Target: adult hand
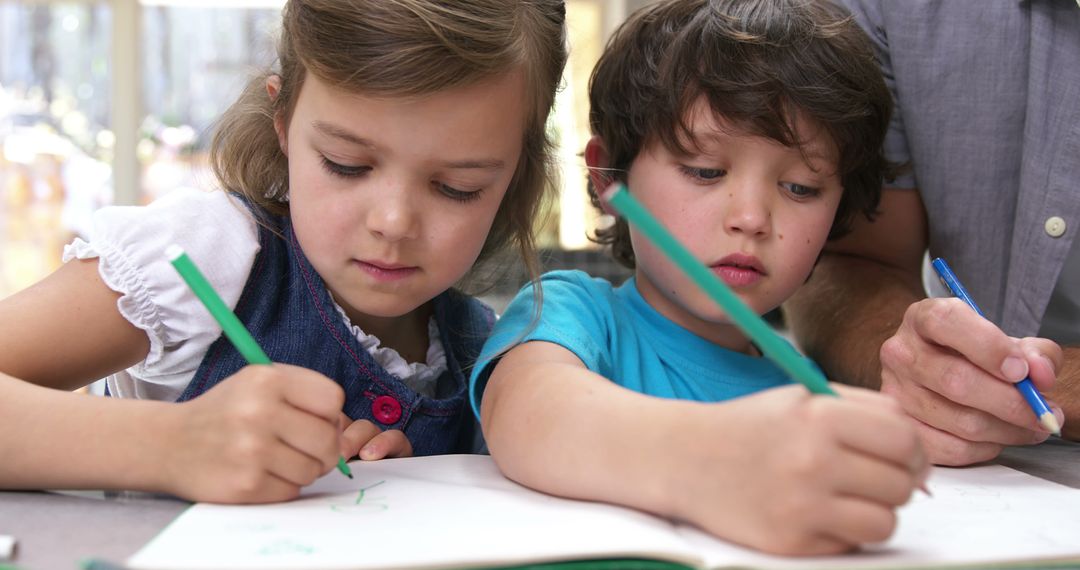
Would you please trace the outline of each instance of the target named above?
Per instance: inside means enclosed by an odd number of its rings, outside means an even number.
[[[882,368],[881,391],[895,398],[906,412],[919,422],[919,434],[933,463],[944,465],[965,465],[993,459],[1006,446],[1038,443],[1050,436],[1013,384],[1029,376],[1040,391],[1047,392],[1054,384],[1056,371],[1062,364],[1062,349],[1047,339],[1010,337],[957,298],[920,300],[909,307],[897,332],[882,345],[880,355]],[[1065,418],[1060,408],[1051,402],[1051,408],[1060,424]]]
[[[338,415],[344,402],[344,392],[334,381],[312,370],[283,364],[247,366],[203,395],[171,409],[173,430],[163,442],[162,462],[165,479],[160,487],[190,500],[229,503],[255,503],[281,501],[296,498],[300,489],[336,466],[341,448]]]

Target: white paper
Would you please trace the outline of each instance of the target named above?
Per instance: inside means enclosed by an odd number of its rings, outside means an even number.
[[[0,560],[6,560],[12,558],[16,543],[15,537],[7,535],[0,535]]]
[[[713,566],[729,565],[733,558],[754,568],[803,568],[809,565],[824,568],[899,568],[999,564],[1052,560],[1080,561],[1080,491],[997,465],[954,469],[936,467],[928,484],[932,497],[918,491],[910,503],[900,510],[898,530],[886,543],[866,548],[861,552],[835,557],[792,559],[768,556],[743,550],[734,553],[730,546],[692,529],[680,529]]]
[[[385,460],[371,463],[352,462],[353,481],[334,470],[305,490],[301,499],[287,503],[249,506],[194,505],[127,562],[130,567],[147,569],[186,568],[272,569],[295,568],[442,568],[505,565],[522,561],[551,561],[581,557],[604,558],[683,551],[686,564],[697,562],[686,545],[667,522],[647,515],[603,504],[569,501],[530,491],[502,477],[488,456],[464,455]]]
[[[901,511],[899,529],[887,543],[850,555],[828,558],[786,558],[769,556],[717,540],[693,529],[674,526],[661,519],[619,507],[561,499],[531,491],[504,478],[487,456],[439,456],[352,464],[355,481],[332,472],[304,491],[303,498],[289,503],[258,506],[194,505],[127,563],[133,568],[149,569],[190,568],[301,568],[362,569],[479,567],[589,558],[660,558],[687,564],[705,564],[714,568],[900,568],[1065,559],[1080,560],[1080,491],[999,466],[935,470],[929,484],[933,497],[919,494]]]

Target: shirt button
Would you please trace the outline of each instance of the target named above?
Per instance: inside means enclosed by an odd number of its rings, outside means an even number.
[[[372,404],[372,410],[374,418],[381,423],[385,425],[390,425],[395,423],[401,418],[401,405],[396,399],[390,396],[383,395],[376,398]]]
[[[1046,233],[1050,236],[1056,238],[1062,236],[1065,232],[1067,228],[1067,225],[1064,219],[1058,216],[1052,216],[1045,221],[1044,228]]]

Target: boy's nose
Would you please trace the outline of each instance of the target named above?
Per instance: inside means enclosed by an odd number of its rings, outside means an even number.
[[[730,233],[738,233],[754,237],[760,237],[768,234],[770,225],[770,212],[765,194],[766,190],[762,188],[750,188],[745,186],[733,192],[726,209],[724,222],[726,230]]]

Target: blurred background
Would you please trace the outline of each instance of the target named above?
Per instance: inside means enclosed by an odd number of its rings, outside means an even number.
[[[180,187],[212,188],[214,184],[206,162],[213,122],[236,97],[249,75],[274,61],[273,39],[280,22],[281,0],[0,0],[0,298],[21,290],[57,268],[64,243],[87,232],[91,212],[109,204],[143,204]],[[589,74],[610,32],[632,11],[651,0],[567,0],[570,58],[549,128],[560,143],[561,195],[537,226],[547,268],[576,267],[620,282],[628,273],[612,263],[585,237],[601,221],[589,204],[585,190],[585,165],[580,155],[589,136],[586,88]],[[518,287],[513,280],[489,295],[497,306]]]

